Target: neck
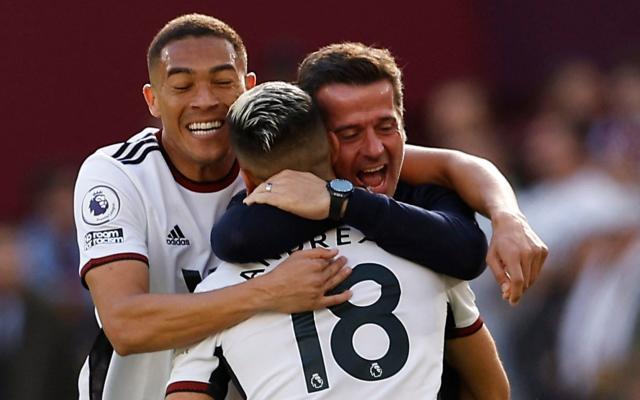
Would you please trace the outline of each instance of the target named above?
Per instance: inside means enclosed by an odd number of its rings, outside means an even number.
[[[218,181],[228,176],[233,167],[236,160],[235,154],[229,149],[225,154],[213,161],[199,162],[188,155],[184,154],[171,143],[166,140],[164,135],[160,138],[161,148],[166,158],[168,158],[173,169],[177,170],[181,175],[192,181],[201,183]]]
[[[181,169],[178,170],[185,176],[191,180],[198,182],[212,182],[220,180],[228,176],[234,165],[235,159],[234,154],[230,153],[226,157],[214,163],[210,163],[205,165],[195,165],[189,168],[185,168],[187,173]]]

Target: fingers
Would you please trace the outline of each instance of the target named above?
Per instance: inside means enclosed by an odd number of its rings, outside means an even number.
[[[530,265],[523,266],[520,260],[520,253],[504,246],[499,250],[497,245],[492,242],[488,252],[486,260],[493,273],[495,278],[501,289],[503,299],[507,300],[513,305],[517,304],[520,300],[525,289],[525,280],[524,276],[529,274],[530,269]]]
[[[500,259],[502,260],[505,268],[505,271],[509,278],[509,302],[513,305],[518,303],[525,289],[530,267],[529,265],[523,265],[521,259],[521,255],[517,248],[509,246],[505,246],[502,250]]]
[[[346,266],[347,261],[346,257],[337,257],[338,249],[317,248],[297,251],[284,261],[270,273],[280,273],[278,280],[279,284],[273,293],[278,293],[274,309],[281,312],[296,312],[313,310],[328,307],[345,302],[352,296],[350,291],[335,292],[327,293],[335,288],[351,274],[351,268]]]
[[[511,305],[517,304],[520,300],[524,291],[524,279],[522,271],[522,265],[518,262],[517,264],[507,265],[507,273],[509,277],[510,281],[509,291],[508,298]]]
[[[330,249],[319,247],[314,249],[308,249],[297,251],[290,255],[289,257],[294,259],[299,258],[320,258],[330,260],[337,256],[338,252],[338,249]]]
[[[503,264],[498,255],[493,242],[492,242],[489,249],[487,254],[486,261],[488,265],[491,269],[493,273],[495,279],[498,284],[501,285],[508,279],[505,273]]]
[[[538,278],[540,274],[545,261],[546,261],[548,254],[548,249],[546,245],[542,244],[537,247],[536,255],[532,264],[532,270],[531,285],[533,285]]]
[[[258,185],[243,201],[244,204],[249,205],[256,203],[259,204],[267,204],[277,206],[279,199],[280,201],[279,189],[278,185],[272,181],[266,181]]]
[[[321,299],[320,303],[318,308],[325,308],[340,304],[341,304],[347,301],[351,298],[352,294],[351,290],[347,290],[338,294],[326,296]]]
[[[531,272],[533,257],[531,256],[521,258],[520,263],[523,279],[523,289],[526,290],[530,287],[531,283],[530,278],[531,280]]]
[[[488,265],[491,269],[493,274],[496,281],[500,286],[502,298],[508,302],[511,294],[511,284],[510,279],[506,271],[505,266],[497,252],[496,248],[495,243],[492,242],[487,255],[486,260]]]
[[[324,285],[324,292],[326,293],[337,287],[341,283],[351,274],[352,270],[349,266],[343,266],[330,276],[326,281]],[[346,263],[346,258],[344,262]]]

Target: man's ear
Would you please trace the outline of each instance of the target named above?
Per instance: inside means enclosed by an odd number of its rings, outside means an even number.
[[[157,99],[154,93],[154,89],[152,88],[151,84],[148,83],[143,86],[143,95],[147,104],[150,114],[156,118],[160,118],[160,111],[157,103]]]
[[[333,165],[335,164],[338,158],[340,149],[340,144],[339,139],[338,139],[336,134],[332,132],[328,132],[327,135],[330,147],[330,151],[331,163]]]
[[[244,181],[245,185],[247,189],[247,195],[249,195],[257,186],[257,184],[253,183],[256,181],[255,180],[250,172],[250,171],[244,169],[240,169],[240,173]]]
[[[252,72],[249,72],[245,77],[245,86],[246,90],[248,90],[256,86],[257,80],[256,74]]]

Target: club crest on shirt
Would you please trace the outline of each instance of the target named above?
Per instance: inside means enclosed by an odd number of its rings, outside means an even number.
[[[120,200],[115,190],[107,186],[101,185],[100,186],[96,186],[89,190],[85,195],[82,202],[82,216],[85,223],[95,226],[106,223],[114,219],[117,215],[120,209]]]

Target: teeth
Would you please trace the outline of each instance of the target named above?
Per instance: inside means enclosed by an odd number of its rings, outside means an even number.
[[[373,173],[382,170],[384,167],[384,165],[382,165],[380,166],[368,169],[364,169],[363,172],[366,173]]]
[[[192,131],[197,130],[208,130],[217,129],[221,127],[222,125],[222,121],[218,120],[217,121],[199,122],[195,122],[187,125],[188,129]]]

